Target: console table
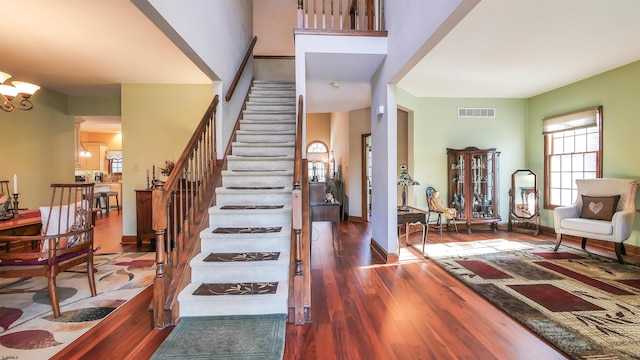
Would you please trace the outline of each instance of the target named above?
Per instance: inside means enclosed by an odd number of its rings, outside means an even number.
[[[423,230],[422,241],[422,250],[423,256],[425,251],[426,235],[426,217],[427,213],[426,212],[409,206],[407,210],[402,210],[398,207],[397,214],[398,238],[398,254],[400,249],[400,229],[403,224],[406,225],[405,236],[405,242],[408,247],[409,244],[409,229],[410,225],[421,225]]]
[[[338,255],[339,257],[341,253],[339,229],[340,229],[340,203],[319,203],[311,205],[311,221],[330,221],[332,224],[332,241],[335,245],[337,239]],[[313,226],[311,226],[311,236],[313,232]]]
[[[341,217],[340,202],[328,203],[324,200],[328,189],[326,182],[309,182],[309,189],[310,221],[330,221],[332,224],[332,243],[335,245],[337,239],[338,252],[338,256],[341,257],[340,236],[340,225]],[[311,223],[310,238],[313,239],[313,227]]]

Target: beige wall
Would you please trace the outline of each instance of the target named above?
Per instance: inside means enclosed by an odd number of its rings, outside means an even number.
[[[306,118],[306,139],[307,143],[304,148],[310,143],[317,140],[324,142],[330,149],[331,145],[331,113],[307,113]]]
[[[135,198],[135,190],[147,188],[146,174],[155,164],[156,170],[156,178],[164,180],[164,176],[160,175],[159,167],[164,167],[166,160],[177,161],[186,144],[210,103],[212,99],[212,85],[173,85],[123,84],[122,89],[122,121],[123,179],[122,183],[123,199],[123,236],[131,236],[136,234]]]
[[[253,0],[253,30],[258,39],[254,49],[254,55],[292,56],[295,54],[294,49],[294,41],[292,29],[297,27],[297,2],[293,1],[271,0]]]
[[[349,161],[347,169],[342,170],[348,172],[349,182],[347,187],[345,183],[346,192],[349,197],[348,212],[350,217],[362,217],[362,185],[361,181],[362,177],[361,153],[362,141],[362,135],[371,133],[371,124],[370,113],[371,109],[369,107],[349,112],[349,129],[348,133],[349,143]]]

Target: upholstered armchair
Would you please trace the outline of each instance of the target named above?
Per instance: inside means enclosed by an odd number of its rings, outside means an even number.
[[[557,238],[557,242],[554,251],[558,249],[562,241],[563,235],[582,237],[582,248],[585,249],[587,239],[595,239],[613,242],[618,262],[623,263],[622,255],[626,255],[623,242],[629,238],[632,232],[635,215],[635,197],[639,181],[632,179],[623,179],[602,178],[598,179],[582,179],[576,180],[578,195],[573,205],[565,207],[558,207],[554,209],[554,225]]]

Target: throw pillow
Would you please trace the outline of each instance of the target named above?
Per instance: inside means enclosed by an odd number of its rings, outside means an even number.
[[[610,221],[616,210],[620,197],[620,195],[604,197],[598,197],[581,195],[583,204],[580,217],[589,219],[604,220]]]

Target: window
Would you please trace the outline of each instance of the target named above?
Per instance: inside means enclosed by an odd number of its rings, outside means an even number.
[[[598,107],[545,119],[543,121],[545,159],[544,208],[551,209],[558,206],[564,206],[572,204],[575,200],[577,195],[576,179],[602,178],[602,106]]]
[[[110,174],[122,174],[122,150],[108,150],[106,154],[106,158],[108,161],[108,170]]]
[[[317,181],[322,182],[326,181],[328,170],[327,161],[328,163],[328,149],[326,145],[321,141],[316,140],[309,143],[307,147],[308,170],[309,176],[310,181]]]
[[[109,160],[109,173],[113,174],[117,174],[122,173],[122,159],[111,159],[113,160]]]

